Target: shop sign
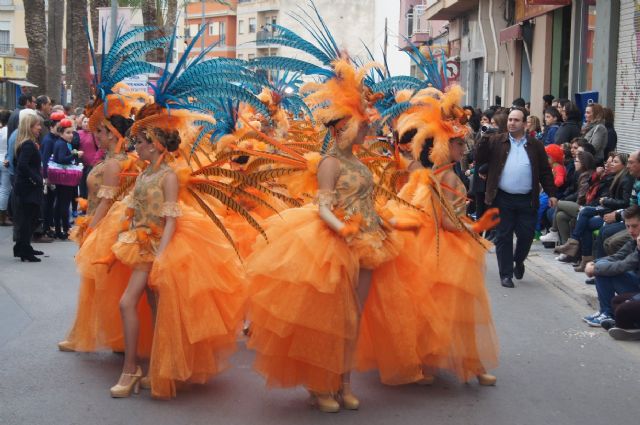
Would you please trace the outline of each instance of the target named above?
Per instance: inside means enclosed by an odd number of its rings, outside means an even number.
[[[534,18],[545,14],[557,9],[571,4],[571,0],[545,0],[547,1],[539,0],[516,0],[515,5],[515,18],[516,22],[520,22]]]
[[[1,62],[2,64],[2,71],[0,75],[5,78],[21,79],[25,79],[27,74],[27,63],[26,59],[22,58],[18,58],[4,57]]]

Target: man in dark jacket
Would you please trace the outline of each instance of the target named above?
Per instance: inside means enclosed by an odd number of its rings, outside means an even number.
[[[15,129],[16,130],[18,128],[19,120],[19,114],[22,109],[35,109],[35,97],[30,94],[24,94],[19,97],[18,102],[18,106],[11,114],[9,120],[7,124],[7,138],[9,138]]]
[[[500,223],[496,229],[495,244],[501,283],[503,287],[514,288],[513,278],[522,279],[524,272],[524,263],[534,237],[539,202],[540,184],[549,197],[549,207],[555,207],[557,200],[553,176],[543,144],[534,138],[529,137],[525,134],[526,112],[523,108],[512,108],[508,116],[507,128],[509,133],[496,135],[489,138],[484,138],[479,142],[477,163],[488,164],[486,183],[485,204],[497,207],[500,211]],[[513,237],[515,231],[517,239],[515,254],[513,248]]]
[[[596,327],[601,326],[602,322],[612,318],[613,314],[611,302],[616,293],[620,294],[628,292],[640,292],[640,277],[638,273],[640,262],[638,248],[640,233],[640,206],[634,205],[624,210],[624,219],[626,228],[632,238],[615,254],[587,264],[584,272],[590,277],[595,277],[598,296],[600,307],[600,311],[583,319],[588,325]]]

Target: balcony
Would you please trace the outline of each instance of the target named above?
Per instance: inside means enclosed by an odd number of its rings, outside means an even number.
[[[247,13],[248,12],[258,12],[276,11],[280,10],[280,0],[240,0],[238,3],[239,12]]]
[[[8,56],[12,57],[15,56],[15,49],[13,44],[0,44],[0,56]]]
[[[15,9],[15,7],[14,0],[0,0],[0,11],[14,11]]]
[[[428,0],[424,3],[426,7],[425,14],[426,19],[433,20],[452,20],[468,11],[478,7],[479,0]]]
[[[428,42],[432,35],[432,24],[425,16],[425,4],[421,5],[418,5],[414,8],[413,13],[408,13],[406,16],[406,22],[407,26],[406,33],[406,37],[414,44],[419,46]],[[410,48],[410,44],[403,38],[400,42],[400,50],[407,50]]]

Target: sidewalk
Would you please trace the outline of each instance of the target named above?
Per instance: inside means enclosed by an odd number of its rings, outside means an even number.
[[[599,309],[598,299],[595,287],[595,285],[588,285],[584,283],[587,277],[584,273],[579,273],[574,271],[571,263],[563,263],[555,260],[556,254],[553,253],[553,249],[548,249],[544,247],[540,241],[534,241],[530,251],[526,264],[526,273],[532,273],[545,282],[551,284],[567,294],[572,298],[580,302],[585,302],[595,310]]]

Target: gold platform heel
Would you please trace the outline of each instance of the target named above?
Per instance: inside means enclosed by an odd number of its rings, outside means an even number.
[[[478,383],[482,386],[495,386],[497,381],[497,380],[496,376],[486,373],[481,374],[477,375]]]
[[[340,405],[335,399],[331,393],[318,393],[309,391],[310,395],[310,399],[309,400],[312,405],[316,407],[321,411],[327,413],[337,413],[340,409]]]
[[[65,341],[62,341],[57,344],[59,351],[64,352],[75,352],[75,350],[71,342],[67,340],[63,340]]]
[[[343,407],[348,410],[358,410],[360,403],[357,397],[353,393],[350,386],[350,383],[343,383],[341,389],[339,393],[339,398]]]
[[[142,370],[138,365],[135,374],[125,373],[121,373],[121,379],[123,376],[127,376],[131,377],[131,382],[126,385],[117,384],[110,389],[111,397],[116,398],[125,398],[130,397],[132,390],[134,394],[139,394],[140,385],[140,381],[142,377]]]

